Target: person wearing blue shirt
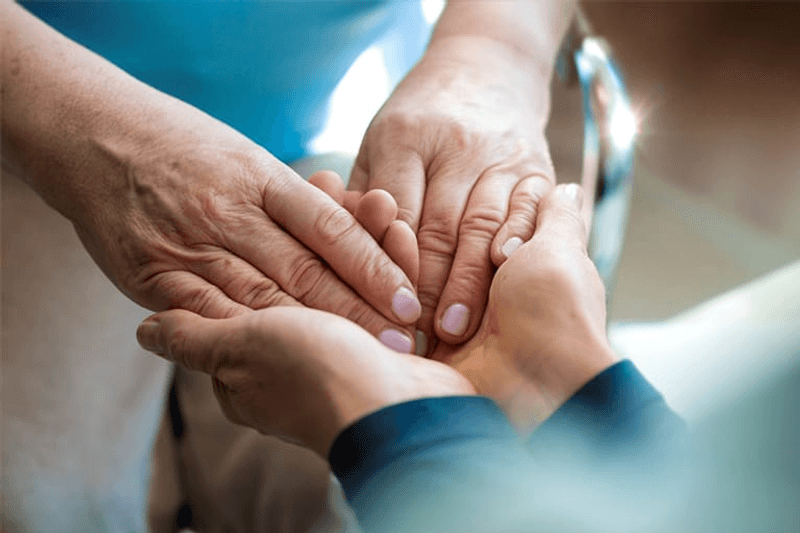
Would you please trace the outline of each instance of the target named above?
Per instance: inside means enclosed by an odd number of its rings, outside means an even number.
[[[4,361],[4,378],[21,384],[4,396],[4,452],[15,469],[3,489],[15,527],[36,532],[69,529],[126,531],[143,528],[144,489],[158,413],[154,391],[164,391],[169,377],[166,367],[143,363],[134,346],[124,348],[111,332],[108,345],[61,341],[90,324],[135,315],[136,308],[107,307],[108,294],[87,302],[89,267],[68,265],[38,235],[55,235],[58,219],[45,219],[25,184],[71,223],[99,268],[124,295],[147,310],[186,309],[210,318],[230,317],[277,305],[303,305],[349,317],[392,348],[412,352],[418,331],[452,345],[472,337],[481,321],[494,267],[516,241],[531,237],[530,212],[555,180],[544,132],[549,108],[549,85],[559,44],[572,15],[573,2],[448,2],[431,36],[422,23],[417,1],[125,2],[1,2],[3,191],[14,185],[13,213],[32,234],[17,247],[42,260],[59,284],[69,279],[75,299],[20,294],[20,303],[36,321],[14,319],[15,349]],[[308,152],[308,143],[321,129],[330,92],[362,49],[387,40],[397,44],[387,61],[396,78],[408,71],[367,131],[348,187],[355,191],[386,190],[397,200],[401,218],[417,233],[420,256],[418,283],[414,285],[352,216],[286,166]],[[20,274],[36,288],[35,269],[23,264]],[[136,438],[122,437],[121,425]],[[81,254],[77,247],[58,253]]]
[[[685,426],[629,361],[618,361],[605,337],[605,298],[601,280],[586,252],[587,229],[581,215],[582,191],[576,184],[558,186],[540,204],[533,237],[517,249],[496,271],[484,319],[477,333],[464,346],[439,345],[430,359],[390,351],[353,323],[324,312],[297,308],[275,308],[229,319],[208,319],[184,310],[155,314],[142,323],[136,333],[142,346],[188,368],[211,374],[222,409],[231,420],[309,447],[328,460],[365,531],[525,531],[590,524],[585,530],[637,530],[659,513],[659,506],[671,500],[681,486],[686,447]],[[414,280],[418,261],[413,233],[403,221],[390,221],[397,208],[390,197],[373,194],[344,202]],[[336,194],[331,180],[313,176],[311,181]]]

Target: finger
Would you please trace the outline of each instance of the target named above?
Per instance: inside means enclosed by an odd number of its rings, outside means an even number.
[[[360,200],[364,193],[357,191],[345,191],[344,193],[342,205],[347,211],[354,215],[360,201]]]
[[[406,222],[395,220],[397,213],[397,206],[393,199],[386,191],[375,189],[365,194],[356,209],[356,218],[381,245],[384,250],[395,263],[401,267],[415,287],[418,279],[419,259],[416,236]]]
[[[509,203],[508,216],[498,231],[492,243],[491,250],[491,256],[493,264],[498,267],[523,243],[528,241],[532,237],[534,232],[537,210],[540,201],[553,187],[551,180],[540,176],[532,176],[519,182],[513,190]]]
[[[481,176],[472,189],[465,211],[458,228],[458,244],[451,269],[437,305],[435,327],[436,335],[445,343],[458,344],[472,336],[480,323],[486,303],[494,271],[490,255],[491,246],[497,232],[507,217],[510,196],[520,179],[516,173],[488,170]]]
[[[249,311],[248,307],[237,302],[215,285],[189,271],[177,270],[157,273],[149,278],[142,286],[143,290],[149,294],[162,295],[159,301],[155,303],[154,310],[160,310],[182,308],[206,317],[215,318],[226,318],[242,314]]]
[[[585,250],[588,239],[588,232],[582,212],[582,206],[585,199],[582,188],[577,184],[572,183],[558,186],[541,202],[538,214],[534,239],[541,240],[556,241],[560,243],[578,246]]]
[[[381,146],[369,154],[368,176],[367,185],[368,189],[382,189],[388,192],[395,200],[398,206],[398,218],[407,223],[416,233],[420,223],[426,188],[426,179],[425,168],[419,154],[413,150],[400,148],[396,146]],[[353,173],[353,178],[358,182],[364,181],[365,172],[363,168]],[[349,189],[356,190],[355,184]]]
[[[246,225],[254,231],[269,236],[266,240],[270,243],[269,252],[282,260],[267,262],[264,267],[267,276],[275,280],[280,288],[283,299],[276,297],[274,305],[301,305],[334,313],[354,321],[396,351],[409,352],[413,347],[413,332],[411,328],[401,326],[382,315],[341,280],[320,258],[284,232],[273,232],[255,221]],[[260,249],[254,249],[259,240],[258,235],[249,236],[243,233],[238,236],[242,239],[238,245],[245,255],[253,254],[255,263],[258,259],[257,254],[264,252]]]
[[[329,170],[322,170],[315,173],[308,178],[308,182],[323,191],[339,204],[343,206],[345,188],[343,179],[336,172]]]
[[[423,309],[417,327],[429,337],[435,333],[434,321],[438,304],[450,273],[459,239],[458,235],[460,222],[468,201],[471,187],[475,180],[464,179],[464,174],[471,172],[470,165],[459,165],[453,161],[431,180],[427,187],[423,214],[417,232],[420,265],[419,271],[418,296]]]
[[[420,304],[413,290],[413,286],[403,272],[360,225],[351,214],[313,186],[298,178],[288,181],[283,195],[284,201],[274,201],[264,207],[274,220],[312,251],[321,256],[348,286],[352,288],[377,310],[391,320],[406,324],[416,322],[420,313]],[[320,286],[318,281],[331,278],[315,267],[305,273],[299,271],[296,264],[291,266],[292,275],[275,278],[288,293],[302,302]],[[260,262],[267,265],[275,258],[266,256],[262,253]],[[314,264],[306,260],[306,265]]]
[[[401,267],[416,288],[419,271],[419,252],[417,246],[416,236],[409,226],[404,221],[396,220],[392,222],[387,230],[383,239],[383,248],[396,264]]]
[[[219,288],[228,297],[250,309],[261,309],[276,306],[300,306],[299,302],[284,292],[279,285],[248,262],[234,255],[230,251],[215,245],[196,245],[190,250],[177,250],[172,254],[184,264],[186,269],[190,270],[212,285]],[[264,235],[275,237],[281,234],[276,227]],[[202,316],[209,316],[201,312]]]
[[[397,218],[397,205],[394,199],[388,192],[378,189],[374,189],[364,194],[358,203],[354,214],[356,219],[370,234],[378,243],[382,243],[384,236],[390,225]]]
[[[231,339],[236,335],[236,321],[206,318],[186,310],[170,310],[153,315],[144,320],[137,329],[136,334],[138,342],[144,349],[153,352],[190,370],[197,370],[213,376],[219,368],[219,363],[227,355],[226,346],[238,344]]]

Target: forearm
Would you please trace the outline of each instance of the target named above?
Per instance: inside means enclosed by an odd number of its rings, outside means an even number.
[[[599,524],[598,519],[617,521],[596,529],[613,530],[621,518],[649,521],[679,491],[685,470],[677,468],[686,462],[685,425],[664,403],[662,398],[629,363],[620,363],[587,383],[530,441],[532,455],[519,445],[518,434],[500,409],[486,398],[466,397],[429,398],[388,407],[363,418],[340,435],[330,453],[331,464],[344,489],[347,498],[367,532],[422,531],[468,531],[483,532],[531,530],[564,520]]]
[[[574,13],[576,4],[575,0],[542,0],[538,1],[514,0],[477,1],[473,0],[449,0],[434,30],[431,40],[431,45],[450,38],[469,37],[477,37],[491,40],[508,48],[519,58],[520,64],[532,69],[531,73],[544,80],[549,80],[553,71],[558,50]]]
[[[335,442],[330,454],[331,468],[342,484],[345,495],[365,531],[369,533],[471,531],[476,533],[504,531],[504,525],[523,522],[531,509],[530,495],[535,492],[535,477],[530,474],[530,458],[500,409],[485,397],[446,397],[425,399],[391,406],[371,414],[344,431]]]
[[[647,381],[630,361],[625,360],[608,367],[585,384],[550,416],[529,438],[528,445],[532,452],[541,459],[547,457],[556,458],[560,461],[604,463],[613,457],[624,457],[627,462],[633,463],[641,459],[649,465],[658,464],[653,459],[666,459],[665,449],[681,451],[680,444],[685,435],[686,425],[669,407],[660,393]]]
[[[173,115],[182,113],[183,120],[192,120],[202,113],[185,113],[190,107],[138,81],[107,61],[63,36],[13,2],[6,0],[0,2],[3,41],[2,76],[2,123],[3,165],[22,177],[53,207],[73,221],[84,216],[91,205],[112,200],[123,193],[127,162],[168,139],[176,141]]]

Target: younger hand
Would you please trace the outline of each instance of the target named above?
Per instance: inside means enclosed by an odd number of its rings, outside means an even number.
[[[184,310],[173,310],[154,315],[140,325],[136,335],[143,347],[190,369],[205,372],[213,377],[214,392],[226,416],[234,422],[252,427],[264,434],[278,436],[310,448],[325,458],[338,434],[359,419],[388,405],[429,397],[476,394],[467,379],[446,365],[411,355],[397,353],[384,346],[358,325],[331,313],[295,307],[274,307],[226,319],[208,319]]]

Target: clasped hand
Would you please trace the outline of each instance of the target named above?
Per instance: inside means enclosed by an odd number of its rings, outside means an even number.
[[[145,348],[188,368],[211,374],[217,398],[230,420],[303,444],[325,457],[337,434],[365,415],[389,405],[425,397],[483,394],[497,402],[520,431],[527,434],[584,384],[615,361],[605,336],[605,304],[603,284],[586,252],[587,231],[580,213],[583,193],[575,184],[556,187],[539,205],[533,237],[500,266],[492,282],[486,312],[476,333],[462,347],[439,345],[434,360],[393,352],[356,324],[327,312],[293,307],[276,307],[225,319],[209,319],[181,309],[155,314],[141,324],[136,334]],[[415,235],[404,222],[391,219],[396,206],[390,195],[376,191],[364,195],[353,207],[356,217],[399,265],[404,265],[413,281],[418,263]],[[311,181],[336,194],[335,180],[329,175],[315,176]]]

